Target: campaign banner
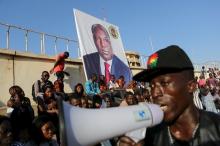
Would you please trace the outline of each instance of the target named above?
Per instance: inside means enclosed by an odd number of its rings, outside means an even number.
[[[93,74],[95,74],[98,76],[102,75],[105,77],[106,83],[110,80],[111,75],[114,75],[117,80],[121,76],[123,76],[127,84],[132,80],[132,76],[125,54],[124,49],[118,27],[114,25],[107,22],[85,13],[78,10],[74,9],[74,15],[79,45],[81,57],[83,60],[83,64],[87,80],[90,79]]]

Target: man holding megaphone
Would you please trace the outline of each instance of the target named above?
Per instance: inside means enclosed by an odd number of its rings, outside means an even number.
[[[186,145],[195,146],[207,145],[209,146],[220,145],[220,116],[214,113],[204,111],[197,109],[193,102],[193,93],[195,89],[196,85],[194,78],[194,69],[191,61],[187,55],[182,49],[174,45],[158,51],[150,56],[147,63],[148,68],[145,70],[134,76],[134,80],[141,81],[146,81],[150,83],[152,99],[154,103],[160,105],[160,106],[164,113],[164,117],[162,123],[151,128],[148,128],[146,134],[145,139],[136,143],[130,138],[125,136],[121,138],[118,143],[119,146],[138,146],[142,145],[151,146],[188,146]]]

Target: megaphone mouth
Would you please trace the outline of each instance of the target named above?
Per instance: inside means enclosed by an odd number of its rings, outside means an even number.
[[[163,119],[163,112],[159,106],[154,104],[147,104],[147,103],[125,107],[118,107],[98,109],[86,109],[73,106],[59,98],[58,97],[59,115],[59,122],[60,136],[61,146],[83,146],[94,145],[100,142],[111,138],[116,137],[131,131],[146,127],[151,127],[155,125],[160,123]],[[108,119],[118,119],[113,121]],[[111,130],[108,129],[110,125]],[[97,126],[99,127],[97,130]]]

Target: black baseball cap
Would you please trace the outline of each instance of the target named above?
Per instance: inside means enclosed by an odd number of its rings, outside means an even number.
[[[193,64],[192,63],[188,56],[179,46],[175,45],[170,45],[172,46],[169,46],[156,52],[149,56],[147,63],[147,69],[144,70],[134,76],[133,79],[137,81],[143,81],[148,82],[155,77],[159,75],[170,73],[180,72],[184,70],[194,70]]]

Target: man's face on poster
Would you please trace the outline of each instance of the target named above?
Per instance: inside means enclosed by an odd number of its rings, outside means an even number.
[[[97,28],[95,32],[94,33],[94,41],[97,49],[101,57],[106,61],[111,60],[113,55],[113,52],[109,36],[107,33],[107,32],[100,28]]]

